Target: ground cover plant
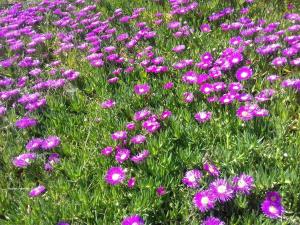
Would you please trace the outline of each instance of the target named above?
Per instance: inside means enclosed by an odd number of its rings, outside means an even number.
[[[275,224],[300,225],[300,135],[299,131],[300,75],[300,2],[276,0],[269,1],[243,0],[134,0],[130,1],[114,0],[45,0],[1,5],[0,16],[0,224],[97,224],[112,225],[173,224],[234,225]]]

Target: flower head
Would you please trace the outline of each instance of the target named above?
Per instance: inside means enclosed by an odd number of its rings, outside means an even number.
[[[194,117],[199,123],[203,123],[210,120],[212,115],[212,113],[210,112],[201,111],[203,112],[199,112],[194,115]]]
[[[239,81],[246,80],[247,80],[252,77],[253,72],[251,68],[246,66],[239,68],[236,73],[236,77]]]
[[[61,141],[59,137],[55,136],[50,136],[45,139],[44,140],[41,146],[41,147],[43,150],[47,150],[52,149],[58,146],[59,144],[60,146]]]
[[[123,225],[144,225],[144,220],[138,215],[133,215],[129,216],[123,219],[122,224]]]
[[[146,84],[138,84],[134,86],[134,90],[137,95],[144,95],[148,93],[149,93],[150,89],[150,85]]]
[[[202,191],[198,192],[194,195],[193,202],[196,207],[202,212],[205,212],[209,210],[210,209],[214,208],[215,204],[215,198],[213,194],[208,190],[204,190],[206,191]]]
[[[30,190],[32,191],[29,192],[29,196],[32,197],[36,197],[44,193],[46,190],[45,186],[41,185],[38,186]]]
[[[261,208],[265,216],[266,216],[272,219],[277,219],[282,217],[285,211],[283,207],[280,203],[273,202],[267,199],[266,200],[265,199],[261,205]]]
[[[201,225],[225,225],[225,223],[219,219],[215,217],[207,217],[202,223]]]
[[[218,177],[220,176],[220,172],[218,168],[213,164],[207,162],[203,164],[203,169],[209,173],[209,174],[213,176]]]
[[[111,167],[106,173],[105,178],[106,182],[111,185],[116,185],[122,182],[125,178],[125,174],[124,170],[120,167]]]
[[[195,188],[199,187],[199,181],[202,177],[202,175],[201,171],[197,169],[192,169],[194,170],[190,170],[186,172],[184,178],[183,177],[182,182],[188,186],[188,187]]]
[[[245,174],[242,174],[233,178],[233,187],[236,192],[239,192],[245,194],[250,194],[250,192],[254,187],[254,181],[253,177]]]
[[[222,202],[225,202],[231,200],[233,197],[234,192],[233,188],[229,185],[227,181],[223,179],[218,179],[216,180],[210,184],[209,188],[211,192],[215,195],[215,198]]]
[[[22,118],[15,123],[16,127],[20,128],[18,129],[23,129],[35,126],[37,125],[37,120],[32,118],[26,117],[24,117]]]

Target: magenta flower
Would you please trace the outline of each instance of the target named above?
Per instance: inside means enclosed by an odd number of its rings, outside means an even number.
[[[207,95],[213,92],[214,90],[213,85],[208,83],[205,83],[201,85],[200,88],[200,92],[202,92],[202,93]]]
[[[101,150],[101,154],[107,156],[108,156],[113,152],[114,148],[110,146],[108,146],[106,147]]]
[[[236,112],[236,116],[240,118],[241,120],[246,121],[250,120],[254,118],[253,110],[252,110],[247,106],[240,106]]]
[[[277,57],[270,63],[275,67],[280,67],[285,65],[286,63],[287,65],[287,58],[283,57]]]
[[[115,157],[116,161],[121,164],[125,161],[130,157],[130,150],[128,149],[118,149],[116,154]]]
[[[184,46],[186,45],[180,45],[176,46],[171,50],[177,53],[180,53],[184,51],[186,47]]]
[[[183,94],[184,102],[189,103],[193,102],[194,98],[194,94],[191,92],[184,92]]]
[[[58,146],[59,144],[60,146],[61,141],[59,137],[55,136],[50,136],[45,139],[44,140],[41,146],[41,147],[43,150],[47,150],[52,149]]]
[[[29,192],[29,196],[32,197],[36,197],[44,193],[45,191],[46,193],[46,189],[45,186],[41,185],[38,186],[34,188]]]
[[[241,193],[246,194],[248,195],[254,187],[254,181],[253,177],[245,174],[240,174],[242,175],[236,176],[233,179],[233,187],[235,191]]]
[[[161,186],[156,189],[156,193],[158,196],[162,196],[166,194],[166,192],[165,187]]]
[[[146,137],[143,135],[137,135],[133,137],[130,139],[130,141],[131,143],[136,144],[140,144],[145,142],[146,141]]]
[[[27,117],[23,117],[23,118],[19,120],[15,123],[16,127],[20,128],[18,129],[23,129],[35,126],[37,125],[37,120],[32,118]]]
[[[201,225],[225,225],[225,222],[224,222],[219,219],[215,217],[214,217],[210,216],[212,217],[207,217],[202,223]]]
[[[144,220],[138,215],[131,215],[133,216],[129,216],[123,219],[122,224],[123,225],[144,225]]]
[[[126,129],[130,131],[130,130],[134,130],[135,128],[136,127],[134,122],[130,122],[126,124]]]
[[[194,117],[199,123],[203,123],[210,120],[212,115],[212,113],[211,112],[201,111],[203,112],[199,112],[194,115]]]
[[[266,200],[265,199],[261,205],[261,209],[263,213],[266,217],[268,217],[272,219],[278,219],[282,217],[285,212],[284,207],[280,204],[282,203],[276,203],[271,201],[267,199]]]
[[[281,203],[281,197],[279,193],[277,192],[267,192],[266,197],[266,199],[274,203]]]
[[[214,194],[215,198],[222,202],[225,202],[231,200],[233,197],[234,192],[233,188],[229,185],[227,181],[223,179],[218,179],[216,180],[210,184],[209,188],[212,193]]]
[[[128,180],[127,184],[128,188],[133,188],[135,186],[136,180],[134,177],[132,177]]]
[[[105,177],[105,181],[109,184],[112,185],[116,185],[120,183],[125,179],[125,175],[126,175],[124,171],[121,167],[111,167],[106,173]]]
[[[125,140],[127,137],[127,132],[125,131],[117,131],[115,132],[111,135],[111,138],[114,140]]]
[[[149,93],[150,89],[150,85],[146,84],[138,84],[134,86],[134,90],[137,95],[144,95],[148,93]]]
[[[210,209],[214,208],[215,204],[215,198],[213,194],[208,190],[204,190],[206,191],[202,191],[198,192],[194,195],[193,202],[196,207],[202,212],[205,212],[209,210]]]
[[[246,80],[247,80],[252,77],[253,72],[251,68],[246,66],[239,68],[236,72],[236,77],[239,81]]]
[[[138,121],[140,121],[148,117],[149,115],[150,117],[151,111],[146,109],[143,109],[139,111],[134,114],[133,119],[133,120]]]
[[[20,168],[24,168],[28,166],[36,159],[37,155],[34,153],[26,153],[22,154],[16,157],[12,160],[13,165],[16,167]]]
[[[131,161],[132,161],[137,164],[141,163],[142,162],[149,156],[150,152],[147,150],[143,150],[143,151],[132,157],[131,156]]]
[[[215,177],[219,177],[220,176],[220,172],[218,168],[213,164],[207,163],[208,162],[204,163],[203,168],[203,169],[209,173],[211,175]]]
[[[190,170],[186,172],[184,178],[182,180],[183,183],[189,187],[194,188],[200,187],[199,186],[199,181],[202,177],[202,175],[201,171],[197,169],[192,169],[194,170]]]
[[[43,142],[43,139],[39,138],[34,138],[32,139],[27,143],[25,148],[29,151],[35,151],[40,149]]]
[[[147,120],[142,123],[142,126],[147,132],[152,133],[156,132],[160,127],[160,123],[155,119],[157,118],[148,118]]]
[[[101,107],[104,109],[108,109],[113,108],[116,104],[116,102],[114,100],[110,99],[108,100],[107,100],[101,103]]]
[[[172,115],[172,112],[168,110],[166,110],[162,112],[160,117],[162,121],[163,120],[164,120],[168,118]]]
[[[164,84],[163,88],[166,90],[172,89],[174,87],[174,83],[170,82],[166,82],[168,83]]]
[[[210,25],[208,24],[203,24],[200,26],[200,30],[203,32],[210,32],[211,30]]]

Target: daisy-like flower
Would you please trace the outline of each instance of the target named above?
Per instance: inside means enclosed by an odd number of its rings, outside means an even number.
[[[176,46],[171,50],[177,53],[180,53],[184,51],[185,49],[185,45],[180,45]]]
[[[140,144],[145,142],[146,141],[146,137],[144,135],[138,134],[140,135],[137,135],[131,138],[130,141],[131,143],[136,144]]]
[[[106,147],[101,150],[101,154],[105,156],[108,156],[113,152],[114,148],[110,146],[108,146]]]
[[[127,132],[125,131],[117,131],[115,132],[111,135],[111,138],[114,140],[125,140],[127,137]]]
[[[115,158],[117,162],[122,164],[125,161],[130,157],[130,150],[128,149],[118,149],[116,154],[115,157]]]
[[[137,164],[138,164],[144,161],[149,155],[150,154],[148,150],[143,150],[143,151],[132,157],[131,156],[131,161],[132,161]]]
[[[166,90],[172,89],[174,87],[174,83],[172,82],[168,82],[164,84],[163,88]]]
[[[0,117],[5,115],[7,110],[6,107],[2,106],[0,106]]]
[[[215,217],[207,217],[202,223],[201,225],[225,225],[225,222],[224,222],[219,219]]]
[[[219,177],[220,176],[220,172],[218,168],[213,164],[207,162],[203,164],[203,169],[209,173],[211,175],[215,177]]]
[[[191,92],[184,92],[183,94],[183,98],[184,102],[189,103],[193,102],[194,98],[194,94]]]
[[[240,174],[242,175],[236,176],[233,179],[233,187],[236,192],[242,193],[248,195],[254,187],[254,181],[253,177],[245,174]]]
[[[126,124],[126,129],[129,130],[134,130],[135,128],[136,127],[134,122],[130,122]]]
[[[199,186],[199,181],[202,177],[202,175],[201,171],[197,169],[192,169],[194,170],[187,171],[185,174],[184,178],[182,180],[183,183],[189,187],[194,188],[200,187]]]
[[[34,153],[25,153],[23,154],[22,154],[16,157],[12,160],[13,165],[19,168],[24,168],[28,166],[36,159],[37,155]]]
[[[110,99],[108,100],[107,100],[101,103],[101,107],[104,109],[108,109],[113,108],[116,104],[116,102],[114,100]]]
[[[282,207],[281,203],[276,203],[271,201],[267,199],[266,200],[265,199],[261,205],[261,207],[262,211],[266,217],[268,217],[272,219],[278,219],[282,217],[285,211],[283,205]]]
[[[281,202],[281,197],[279,193],[277,192],[267,192],[266,197],[266,199],[274,203],[276,203],[280,204]]]
[[[209,24],[203,24],[200,26],[200,30],[203,32],[210,32],[211,30],[211,28]]]
[[[142,127],[148,131],[146,132],[152,133],[156,132],[160,127],[160,123],[155,119],[157,118],[148,118],[147,120],[142,123]]]
[[[271,82],[273,82],[280,79],[280,76],[276,75],[271,75],[267,77],[267,80]]]
[[[213,85],[208,83],[205,83],[201,85],[200,88],[200,92],[202,92],[202,93],[207,95],[213,92],[214,90]]]
[[[124,170],[120,167],[111,167],[106,173],[105,177],[105,181],[109,184],[112,185],[116,185],[120,183],[125,179],[125,175],[126,175]]]
[[[212,115],[212,112],[208,112],[202,111],[203,112],[199,112],[194,115],[194,117],[199,123],[203,123],[210,120]]]
[[[133,215],[129,216],[123,219],[122,224],[123,225],[144,225],[144,220],[138,215]]]
[[[150,117],[151,111],[146,109],[143,109],[139,111],[134,114],[133,119],[133,120],[138,121],[140,121],[148,117],[149,115]]]
[[[211,192],[215,195],[215,198],[222,202],[225,202],[231,200],[233,197],[234,191],[233,189],[226,180],[222,179],[218,179],[216,180],[210,184],[209,188]]]
[[[202,191],[198,192],[194,195],[193,202],[196,207],[202,212],[205,212],[209,210],[210,209],[214,208],[215,204],[215,200],[216,202],[214,195],[208,190],[204,190],[206,191]]]
[[[46,138],[41,145],[41,147],[43,150],[47,150],[52,149],[58,146],[59,144],[60,146],[61,141],[59,137],[55,136],[50,136]]]
[[[165,187],[161,186],[156,189],[156,193],[158,196],[162,196],[166,194],[166,192]]]
[[[138,84],[134,86],[134,90],[137,95],[144,95],[150,92],[150,85],[146,84]]]
[[[32,118],[26,117],[24,117],[22,118],[15,123],[16,127],[20,129],[23,129],[35,126],[37,125],[37,120]]]
[[[270,63],[275,67],[280,67],[285,65],[286,63],[287,65],[287,58],[283,57],[277,57]]]
[[[172,112],[170,110],[166,110],[162,112],[160,116],[161,120],[164,120],[168,118],[172,115]]]
[[[32,139],[27,143],[25,148],[29,151],[35,151],[40,149],[43,142],[43,139],[39,138],[34,138]]]
[[[246,66],[239,68],[236,72],[236,77],[239,81],[246,80],[247,80],[252,77],[253,72],[251,68]]]
[[[244,121],[248,121],[254,118],[253,110],[252,110],[247,106],[240,106],[236,112],[236,116],[240,118],[240,119]]]
[[[127,184],[128,188],[133,188],[135,185],[136,180],[135,177],[132,177],[128,180]]]
[[[29,192],[29,196],[32,197],[36,197],[44,193],[46,190],[45,186],[41,185],[38,186],[30,190],[32,191]]]

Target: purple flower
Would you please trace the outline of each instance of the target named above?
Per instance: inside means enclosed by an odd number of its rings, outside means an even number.
[[[280,67],[285,65],[287,63],[287,59],[284,57],[277,57],[274,59],[273,60],[271,64],[276,67]]]
[[[139,111],[134,114],[133,119],[133,120],[138,121],[140,121],[148,117],[149,115],[150,117],[151,111],[146,109],[143,109]]]
[[[206,162],[205,164],[204,162],[203,169],[209,173],[209,174],[213,176],[218,177],[220,176],[220,172],[218,168],[213,164],[209,163]]]
[[[115,132],[111,135],[111,138],[114,140],[125,140],[127,137],[127,132],[125,131],[117,131]]]
[[[150,118],[152,117],[149,118],[145,121],[142,123],[142,127],[149,133],[153,133],[157,131],[160,127],[160,123],[157,121],[155,117]]]
[[[136,179],[133,177],[132,177],[128,180],[127,184],[128,188],[133,188],[135,185]]]
[[[233,186],[235,191],[238,192],[245,194],[250,194],[250,192],[254,187],[254,181],[253,177],[245,174],[240,174],[242,175],[236,176],[233,179]]]
[[[67,222],[65,221],[60,221],[56,224],[59,225],[71,225]]]
[[[39,138],[34,138],[30,140],[26,145],[26,149],[29,151],[35,151],[40,149],[43,142],[43,139]]]
[[[130,122],[126,124],[126,129],[129,130],[134,130],[135,128],[136,127],[134,122]]]
[[[116,185],[122,182],[125,178],[125,174],[124,170],[120,167],[111,167],[106,173],[105,177],[105,181],[109,184],[112,185]]]
[[[208,190],[204,190],[206,191],[202,191],[198,192],[194,195],[193,202],[196,207],[202,212],[205,212],[209,210],[210,209],[214,208],[215,204],[215,198],[213,194]]]
[[[5,115],[7,110],[6,107],[2,106],[0,106],[0,117],[4,115]]]
[[[134,86],[134,90],[136,94],[140,95],[144,95],[148,93],[149,93],[150,89],[150,86],[147,84],[138,84]]]
[[[251,78],[253,73],[251,68],[246,66],[239,68],[236,72],[236,78],[240,81],[245,80],[249,80],[247,79]]]
[[[60,146],[61,141],[59,137],[55,136],[50,136],[46,138],[43,142],[41,146],[41,147],[43,150],[47,150],[52,149],[58,146],[59,144]]]
[[[29,196],[32,197],[36,197],[44,193],[46,190],[45,186],[41,185],[38,186],[34,188],[29,192]]]
[[[163,88],[166,90],[172,89],[174,87],[174,83],[170,82],[166,82],[168,83],[164,84]]]
[[[158,196],[162,196],[166,194],[166,192],[165,187],[161,186],[156,189],[156,193]]]
[[[183,98],[184,102],[189,103],[193,102],[194,98],[194,94],[191,92],[184,92],[183,94],[184,100]]]
[[[208,83],[205,83],[201,85],[200,90],[202,93],[207,95],[214,91],[213,85]]]
[[[229,185],[227,181],[223,179],[218,179],[216,180],[210,184],[209,188],[211,191],[215,196],[215,198],[222,202],[225,202],[231,200],[233,197],[234,192],[233,188]]]
[[[192,169],[194,170],[187,171],[185,174],[184,179],[183,177],[182,182],[188,186],[188,187],[195,188],[199,187],[199,181],[202,177],[202,175],[201,171],[197,169]]]
[[[26,153],[22,154],[16,157],[12,160],[13,165],[16,167],[20,168],[24,168],[30,165],[36,158],[36,154],[34,153]]]
[[[166,110],[162,112],[160,117],[162,121],[163,120],[164,120],[168,118],[172,115],[172,112],[168,110]]]
[[[203,32],[210,32],[211,30],[211,28],[209,24],[203,24],[200,26],[200,30]]]
[[[144,161],[149,155],[150,154],[148,150],[143,150],[143,151],[132,157],[131,156],[131,161],[132,161],[137,164],[138,164]]]
[[[285,211],[281,203],[276,203],[271,201],[267,199],[266,200],[265,199],[261,205],[261,209],[265,216],[270,218],[273,219],[277,219],[282,217]]]
[[[116,102],[114,100],[110,99],[108,100],[107,100],[101,103],[101,107],[104,109],[108,109],[113,108],[116,104]]]
[[[125,161],[130,157],[130,150],[128,149],[118,149],[116,154],[115,157],[115,158],[117,162],[122,164]]]
[[[129,216],[123,219],[122,224],[123,225],[144,225],[144,220],[138,215],[133,215]]]
[[[101,154],[107,156],[108,156],[113,152],[114,148],[110,146],[108,146],[106,147],[101,150]]]
[[[245,121],[252,120],[254,117],[253,110],[252,110],[247,106],[240,106],[236,112],[237,118],[238,116],[241,120]]]
[[[131,143],[136,144],[140,144],[145,142],[146,141],[146,137],[143,135],[137,135],[133,137],[130,139],[130,141]]]
[[[171,50],[177,53],[180,53],[184,51],[186,47],[184,46],[186,45],[180,45],[176,46]]]
[[[271,82],[273,82],[280,79],[280,76],[276,75],[271,75],[267,77],[267,80]]]
[[[212,115],[212,113],[210,112],[201,111],[203,112],[199,112],[194,115],[194,117],[199,123],[203,123],[210,120]]]
[[[35,126],[37,125],[37,120],[32,118],[27,117],[23,117],[23,118],[19,120],[15,123],[16,127],[20,128],[18,129],[23,129]]]
[[[225,222],[224,222],[219,219],[215,217],[214,217],[210,216],[212,217],[207,217],[202,223],[201,225],[225,225]]]
[[[276,203],[280,204],[281,202],[281,197],[279,193],[277,192],[267,192],[266,197],[266,199],[274,203]]]

